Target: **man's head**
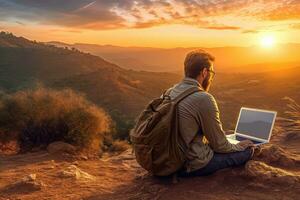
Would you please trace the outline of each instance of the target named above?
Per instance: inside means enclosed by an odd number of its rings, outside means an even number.
[[[213,68],[214,57],[208,53],[202,50],[195,50],[190,52],[186,55],[186,57],[184,63],[185,78],[186,77],[187,77],[195,79],[199,82],[206,91],[208,91],[210,86],[213,79],[214,73],[215,75]]]

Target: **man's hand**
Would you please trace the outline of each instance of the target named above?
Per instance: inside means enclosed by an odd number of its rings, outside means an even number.
[[[253,147],[254,145],[254,143],[250,140],[244,140],[242,141],[241,141],[237,144],[240,146],[244,149],[246,149],[248,147]]]

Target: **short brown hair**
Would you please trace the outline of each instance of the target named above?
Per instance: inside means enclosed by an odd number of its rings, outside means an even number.
[[[194,50],[190,52],[187,54],[184,62],[184,66],[185,76],[188,77],[192,78],[196,78],[204,68],[210,68],[211,64],[215,59],[212,55],[203,50],[199,49],[198,50]]]

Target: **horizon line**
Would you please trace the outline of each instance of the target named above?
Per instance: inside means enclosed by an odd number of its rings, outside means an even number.
[[[183,47],[185,46],[167,47],[160,47],[150,46],[146,46],[128,45],[130,46],[122,45],[105,44],[95,43],[91,43],[77,42],[73,42],[69,43],[69,42],[53,40],[47,41],[37,40],[33,38],[17,34],[14,33],[9,31],[2,30],[0,30],[4,32],[13,34],[13,35],[18,37],[22,37],[31,41],[35,41],[43,43],[49,43],[53,42],[62,43],[68,45],[73,45],[80,44],[89,45],[108,46],[126,48],[140,48],[159,49],[169,50],[172,49],[190,49],[203,48],[207,49],[222,48],[251,48],[259,46],[260,45],[250,45],[232,46],[228,45],[222,46],[189,46]],[[286,43],[276,43],[276,45],[287,45],[291,44],[296,45],[300,45],[300,43],[296,42],[288,42]]]
[[[239,46],[214,46],[210,47],[200,46],[190,46],[185,47],[181,46],[173,47],[164,47],[146,46],[135,46],[137,45],[129,46],[118,45],[108,44],[92,43],[76,42],[70,43],[62,41],[58,41],[52,40],[54,41],[46,41],[41,43],[60,43],[68,45],[88,45],[107,46],[115,47],[128,48],[141,48],[158,49],[162,49],[166,50],[175,49],[184,49],[203,48],[207,49],[222,48],[251,48],[260,46],[261,45],[257,45]],[[300,45],[300,43],[294,42],[289,42],[285,43],[276,43],[276,45]]]

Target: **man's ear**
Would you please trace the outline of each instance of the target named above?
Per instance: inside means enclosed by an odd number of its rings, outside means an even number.
[[[207,77],[208,73],[207,67],[206,69],[205,67],[202,71],[202,75],[204,79]]]

